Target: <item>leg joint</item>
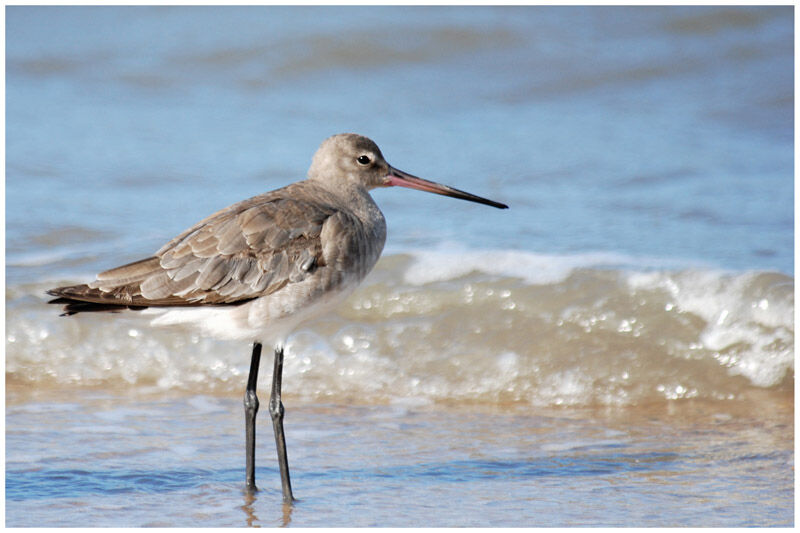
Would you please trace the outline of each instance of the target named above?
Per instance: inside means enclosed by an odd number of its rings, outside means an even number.
[[[246,410],[254,412],[257,412],[259,408],[259,401],[256,394],[255,390],[246,390],[243,403]]]
[[[281,401],[274,399],[270,400],[269,406],[269,410],[270,414],[273,419],[282,419],[284,415],[284,407]]]

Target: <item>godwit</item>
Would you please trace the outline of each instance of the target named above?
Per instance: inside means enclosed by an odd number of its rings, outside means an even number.
[[[154,256],[98,274],[93,283],[55,288],[47,293],[57,297],[48,303],[64,304],[64,316],[84,312],[154,309],[162,311],[151,323],[155,325],[190,323],[216,338],[253,341],[250,369],[244,397],[246,436],[246,487],[255,491],[255,420],[259,405],[256,390],[262,343],[271,342],[274,347],[274,368],[269,406],[276,442],[284,502],[293,502],[283,427],[284,408],[280,399],[284,339],[298,324],[338,305],[364,278],[378,260],[386,238],[386,220],[368,192],[375,188],[393,186],[407,187],[503,208],[508,206],[402,172],[388,165],[375,142],[357,134],[341,134],[325,139],[315,154],[306,180],[240,202],[207,217],[160,248]]]

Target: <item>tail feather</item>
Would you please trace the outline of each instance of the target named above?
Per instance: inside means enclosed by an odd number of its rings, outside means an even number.
[[[64,305],[62,316],[68,316],[82,312],[119,312],[125,310],[133,310],[137,311],[152,307],[189,307],[205,305],[236,306],[243,304],[252,300],[254,298],[246,298],[230,303],[213,303],[209,304],[200,300],[192,300],[172,295],[157,299],[147,299],[142,296],[140,287],[136,282],[128,285],[124,285],[108,290],[102,290],[85,284],[61,287],[45,291],[50,295],[56,297],[47,303]]]
[[[119,312],[126,309],[133,310],[142,310],[147,308],[144,306],[131,306],[112,304],[104,304],[74,300],[66,298],[57,298],[47,302],[51,304],[64,304],[63,313],[59,316],[70,316],[82,312]]]
[[[147,309],[147,305],[137,305],[133,303],[125,303],[109,294],[85,285],[62,287],[46,291],[49,295],[57,297],[47,302],[51,304],[57,304],[64,305],[62,316],[68,316],[82,312],[119,312],[126,309],[135,310]]]

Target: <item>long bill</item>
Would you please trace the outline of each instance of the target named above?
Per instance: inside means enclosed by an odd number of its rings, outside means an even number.
[[[389,186],[397,186],[420,190],[483,204],[502,209],[508,209],[507,205],[484,198],[444,185],[423,179],[406,173],[389,166],[388,183]]]

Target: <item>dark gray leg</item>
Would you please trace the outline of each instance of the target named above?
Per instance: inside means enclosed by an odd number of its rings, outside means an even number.
[[[284,408],[281,402],[281,389],[283,358],[283,346],[276,346],[274,354],[274,366],[272,386],[269,407],[270,414],[273,422],[279,464],[281,477],[282,489],[284,503],[291,503],[294,499],[292,494],[283,425]]]
[[[253,491],[257,490],[255,483],[255,425],[256,415],[259,407],[259,403],[256,393],[256,389],[262,345],[256,341],[253,346],[250,371],[247,385],[244,397],[245,421],[246,425],[246,486],[249,491]]]

